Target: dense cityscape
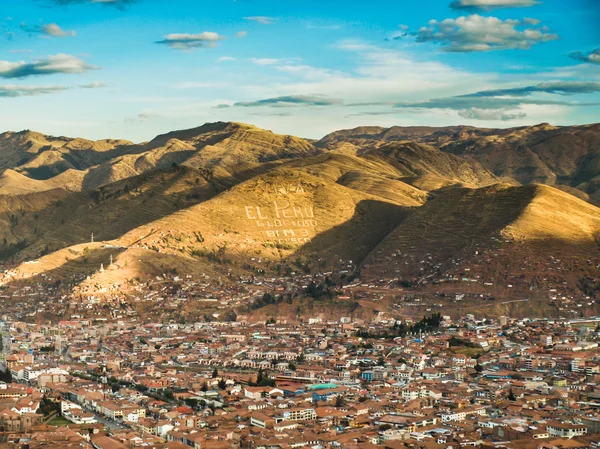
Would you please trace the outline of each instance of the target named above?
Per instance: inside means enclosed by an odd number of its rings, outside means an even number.
[[[129,320],[84,319],[48,324],[33,324],[7,320],[2,323],[2,380],[0,387],[1,448],[171,448],[375,448],[438,449],[447,448],[597,448],[600,436],[600,359],[598,355],[600,319],[552,320],[479,319],[472,315],[456,320],[434,314],[416,322],[393,320],[367,323],[347,318],[302,324],[223,322],[184,324],[139,324]]]

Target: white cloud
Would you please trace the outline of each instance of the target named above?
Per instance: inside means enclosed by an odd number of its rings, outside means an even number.
[[[251,62],[257,65],[268,66],[288,64],[292,64],[295,62],[301,60],[298,58],[250,58]]]
[[[236,33],[236,37],[238,38],[242,38],[246,37],[248,33],[246,32],[248,31],[240,31]]]
[[[600,64],[600,48],[599,48],[589,52],[581,52],[579,51],[570,53],[569,56],[572,58],[583,62],[596,64]]]
[[[73,31],[67,31],[63,30],[60,26],[55,23],[52,23],[41,26],[41,33],[49,37],[60,37],[75,36],[77,32]]]
[[[60,37],[75,36],[77,32],[73,31],[66,31],[62,29],[59,25],[55,23],[36,25],[29,25],[25,23],[21,23],[21,29],[28,33],[33,34],[37,34],[45,38]]]
[[[79,86],[79,88],[86,89],[92,89],[103,88],[108,86],[108,84],[101,82],[93,82],[91,83],[83,84]]]
[[[217,46],[218,42],[225,38],[214,32],[204,32],[199,34],[179,33],[170,34],[164,37],[164,39],[154,43],[166,45],[172,48],[182,50],[189,50],[197,48],[212,48]]]
[[[496,110],[482,109],[474,108],[458,111],[458,115],[464,118],[480,120],[498,121],[508,121],[525,118],[526,114],[522,112],[518,112],[510,113],[505,110],[500,109]]]
[[[329,106],[341,104],[340,100],[328,98],[323,96],[319,96],[295,95],[290,96],[284,96],[271,98],[248,102],[240,102],[235,104],[235,106],[242,107],[260,107],[264,106],[273,107],[284,107],[307,106]]]
[[[179,89],[211,89],[216,88],[227,87],[228,85],[227,83],[219,82],[184,82],[173,85],[174,88]]]
[[[143,123],[156,118],[162,117],[158,114],[151,112],[143,112],[131,117],[126,117],[124,120],[125,123],[133,124],[134,123]]]
[[[0,97],[13,97],[34,96],[42,94],[47,94],[60,92],[68,89],[68,87],[62,86],[33,86],[11,85],[0,85]]]
[[[222,113],[221,119],[255,122],[257,117],[268,116],[278,120],[298,119],[298,123],[313,123],[310,127],[313,136],[320,132],[346,126],[346,114],[353,112],[361,112],[375,120],[377,114],[388,123],[398,117],[408,120],[408,114],[400,109],[393,109],[393,105],[400,101],[421,101],[431,95],[459,94],[471,92],[473,88],[482,90],[494,86],[495,74],[478,73],[474,74],[437,62],[418,61],[406,53],[381,48],[363,43],[346,41],[339,44],[336,48],[353,53],[360,64],[352,70],[340,71],[298,63],[290,58],[261,61],[260,66],[265,73],[260,77],[270,82],[251,84],[233,82],[222,90],[222,94],[230,97],[213,104],[206,97],[206,101],[175,106],[165,113],[173,117],[197,117],[196,120],[202,120],[206,113],[202,110],[208,102],[212,111]],[[295,111],[291,117],[272,114],[272,108],[284,106]],[[433,115],[431,111],[419,111],[412,109],[412,116]],[[231,108],[217,107],[236,104],[243,107]],[[356,123],[360,124],[360,117],[355,117]],[[288,129],[293,125],[285,124]]]
[[[343,25],[335,23],[317,23],[309,22],[306,24],[306,28],[312,30],[312,29],[321,30],[339,30],[343,28]]]
[[[587,85],[544,83],[553,77],[570,80],[572,76],[563,72],[522,75],[500,75],[494,72],[471,72],[436,61],[423,60],[422,55],[415,55],[409,52],[384,48],[358,41],[342,41],[332,48],[351,53],[349,59],[356,64],[347,70],[336,70],[325,67],[312,66],[296,60],[267,58],[262,65],[248,59],[247,66],[239,71],[228,71],[223,85],[197,90],[194,100],[175,102],[160,109],[161,115],[179,126],[195,126],[198,122],[219,120],[248,122],[276,131],[311,137],[317,137],[336,129],[365,125],[454,125],[467,122],[480,126],[496,126],[504,121],[516,126],[540,122],[567,123],[577,104],[564,96],[567,92],[592,87]],[[588,76],[595,67],[581,63],[577,68],[576,78]],[[206,79],[196,80],[206,87],[215,81],[214,74],[207,74]],[[393,107],[405,103],[409,107]],[[248,79],[257,80],[248,84]]]
[[[251,16],[249,17],[245,17],[244,19],[249,21],[253,21],[264,25],[270,25],[275,23],[279,19],[275,18],[266,16]]]
[[[463,16],[456,19],[449,18],[442,21],[430,20],[428,27],[422,27],[415,34],[417,42],[428,42],[441,44],[444,51],[451,52],[476,52],[511,49],[529,49],[532,45],[559,39],[558,35],[548,32],[545,27],[536,27],[533,23],[536,19],[528,19],[524,21],[507,19],[503,20],[493,17],[485,17],[475,14],[468,16]]]
[[[70,74],[81,73],[98,68],[85,63],[82,59],[75,56],[66,54],[57,54],[44,59],[28,62],[21,61],[17,62],[5,61],[0,60],[0,78],[21,78],[33,76],[57,74]]]
[[[426,95],[445,94],[449,92],[464,92],[475,86],[486,86],[496,75],[483,73],[473,74],[435,61],[417,61],[407,53],[385,49],[355,41],[345,41],[337,45],[340,49],[354,53],[359,60],[359,64],[354,70],[347,72],[337,71],[305,65],[286,64],[271,66],[276,70],[295,77],[298,81],[271,87],[267,91],[273,94],[287,95],[302,94],[306,95],[320,94],[343,99],[348,103],[366,103],[379,102],[388,103],[400,99],[418,99]]]

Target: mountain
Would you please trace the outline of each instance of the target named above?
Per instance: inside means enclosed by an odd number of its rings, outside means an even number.
[[[63,137],[53,137],[30,131],[23,131],[17,133],[9,132],[0,134],[0,170],[13,169],[33,179],[44,180],[51,178],[70,169],[82,170],[110,159],[114,153],[116,149],[130,146],[131,142],[120,140],[111,140],[91,141],[83,139],[74,139]]]
[[[360,153],[394,143],[408,141],[430,145],[442,151],[479,164],[498,178],[515,181],[521,184],[541,183],[558,187],[595,204],[600,205],[600,124],[560,127],[545,123],[535,126],[504,129],[483,129],[463,126],[440,128],[419,127],[359,128],[335,132],[325,137],[315,144],[317,147],[332,150],[352,148],[355,153]]]
[[[404,178],[410,179],[412,183],[421,183],[422,177],[429,178],[434,177],[448,181],[443,184],[458,184],[472,186],[488,185],[499,181],[496,177],[477,162],[472,162],[453,155],[445,153],[432,146],[413,142],[404,142],[386,145],[366,151],[362,156],[368,159],[383,160],[400,170]]]
[[[517,186],[497,184],[492,186],[478,189],[455,189],[447,190],[417,210],[397,228],[388,235],[366,260],[364,274],[376,277],[381,275],[413,280],[419,282],[428,277],[446,273],[448,269],[457,270],[463,258],[471,263],[493,249],[498,249],[507,245],[519,248],[519,253],[526,249],[530,260],[547,259],[552,255],[559,259],[563,256],[581,260],[600,255],[600,209],[555,188],[539,185]],[[502,267],[517,273],[529,268],[521,261]],[[494,264],[502,259],[495,258]]]
[[[282,136],[249,125],[219,122],[202,126],[194,129],[174,132],[158,136],[149,142],[136,145],[124,140],[112,140],[90,141],[85,139],[47,136],[29,131],[0,134],[0,170],[11,170],[36,181],[46,181],[19,189],[16,181],[10,193],[29,193],[32,188],[36,191],[64,188],[72,191],[91,190],[154,170],[170,168],[174,165],[184,165],[231,178],[264,162],[314,155],[320,152],[309,141],[291,136]]]
[[[280,135],[246,124],[220,122],[161,135],[139,145],[121,139],[96,141],[47,136],[29,131],[0,134],[0,262],[6,265],[4,286],[19,292],[22,285],[58,285],[62,297],[117,301],[123,307],[143,313],[139,300],[159,277],[163,283],[169,276],[209,279],[236,291],[236,280],[328,273],[342,283],[346,277],[356,277],[379,292],[381,303],[361,302],[338,310],[375,314],[379,308],[418,314],[441,304],[452,308],[455,295],[469,301],[469,307],[481,307],[481,301],[503,301],[490,308],[492,314],[560,314],[560,307],[553,305],[557,294],[566,301],[590,300],[600,293],[600,210],[597,203],[600,186],[600,125],[554,127],[547,124],[502,130],[467,127],[365,127],[335,132],[318,141]],[[197,318],[203,315],[189,305],[173,308],[171,318],[183,313]],[[369,298],[372,293],[353,286],[352,297]],[[401,303],[418,297],[421,305],[408,309]],[[583,313],[597,311],[589,304]],[[160,315],[160,307],[148,312]],[[295,310],[289,304],[280,310]]]
[[[110,141],[92,142],[81,139],[55,138],[29,132],[4,134],[4,140],[14,142],[4,150],[10,156],[34,147],[36,154],[59,153],[65,157],[75,148],[83,154],[95,155],[100,147],[105,149],[104,156],[94,156],[100,163],[93,166],[92,157],[87,158],[88,164],[79,163],[76,168],[61,167],[65,170],[53,177],[42,179],[26,175],[30,163],[5,170],[0,175],[0,198],[11,195],[11,208],[0,214],[0,243],[0,256],[11,257],[18,251],[22,257],[36,257],[47,252],[88,241],[93,232],[100,239],[110,239],[118,237],[132,229],[207,199],[275,164],[291,158],[308,156],[319,152],[308,141],[290,136],[282,136],[247,125],[231,123],[215,123],[191,130],[175,132],[160,136],[147,143],[135,145],[125,141]],[[58,170],[59,165],[52,163],[52,170]],[[113,142],[104,147],[104,142]]]
[[[432,142],[431,136],[444,135],[453,135],[468,131],[479,130],[478,128],[464,126],[444,127],[413,126],[407,127],[395,126],[387,128],[372,126],[336,131],[324,137],[315,144],[316,146],[330,150],[335,150],[346,145],[350,144],[359,151],[364,151],[365,148],[372,147],[376,147],[390,142],[407,141],[412,141],[428,143]]]

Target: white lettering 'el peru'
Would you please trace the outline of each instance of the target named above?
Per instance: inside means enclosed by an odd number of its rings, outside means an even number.
[[[248,219],[252,220],[256,220],[259,219],[264,220],[268,219],[267,217],[263,216],[261,210],[259,206],[245,206],[245,211]]]
[[[312,206],[307,206],[303,207],[297,206],[293,206],[289,201],[285,200],[275,200],[274,202],[275,214],[278,219],[307,218],[314,218],[314,211]]]

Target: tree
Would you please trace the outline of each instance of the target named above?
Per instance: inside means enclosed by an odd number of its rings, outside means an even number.
[[[202,393],[203,392],[207,392],[208,390],[208,386],[206,382],[204,382],[201,388]]]
[[[478,363],[477,363],[474,368],[477,373],[481,373],[483,370],[483,366]]]
[[[218,383],[218,388],[221,390],[225,390],[226,388],[226,382],[224,378],[221,378]]]
[[[168,389],[165,389],[164,391],[164,395],[168,400],[172,400],[174,399],[174,395],[172,390]]]
[[[214,378],[218,377],[218,369],[215,367],[212,373],[212,378]]]
[[[516,396],[511,388],[509,391],[508,396],[507,395],[508,400],[512,401],[516,401]]]
[[[41,400],[38,412],[43,414],[44,416],[48,416],[54,413],[59,412],[60,409],[59,404],[45,397]]]
[[[198,400],[194,398],[185,398],[184,401],[186,405],[195,410],[198,406]]]
[[[339,394],[336,398],[335,405],[336,408],[339,408],[344,406],[344,398],[340,395]]]
[[[253,386],[271,386],[271,387],[275,385],[275,380],[270,378],[262,369],[259,369],[258,373],[257,374],[256,381],[252,383],[251,381],[250,385]]]
[[[0,381],[7,383],[11,383],[12,381],[12,375],[10,370],[8,368],[6,372],[0,371]]]

